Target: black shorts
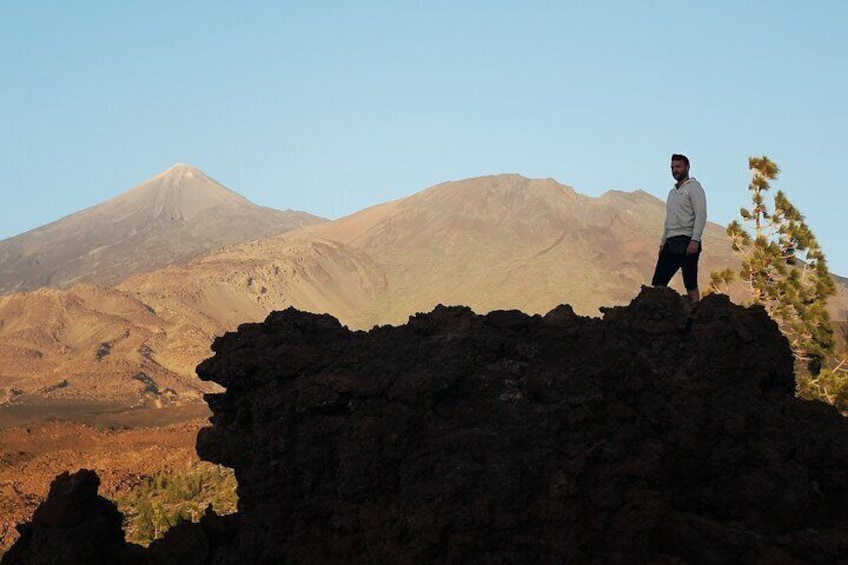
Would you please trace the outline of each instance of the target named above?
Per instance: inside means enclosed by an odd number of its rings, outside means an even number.
[[[667,240],[659,255],[652,281],[652,286],[667,286],[669,282],[678,269],[682,269],[685,288],[690,291],[698,288],[698,263],[702,247],[700,242],[696,253],[689,255],[684,252],[691,238],[687,236],[675,236]],[[682,248],[682,253],[672,252]]]

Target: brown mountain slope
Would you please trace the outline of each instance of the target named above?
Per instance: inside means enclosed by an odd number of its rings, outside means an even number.
[[[366,256],[337,242],[289,240],[279,254],[268,255],[255,243],[243,245],[183,266],[173,266],[156,272],[133,277],[117,289],[78,285],[66,290],[47,289],[0,297],[0,403],[17,405],[50,402],[109,402],[123,407],[170,404],[197,400],[209,387],[194,377],[194,367],[211,354],[210,345],[215,337],[245,321],[260,321],[273,309],[289,305],[315,310],[330,308],[352,319],[368,307],[385,285],[381,274]]]
[[[320,226],[310,226],[297,231],[296,236],[308,235],[341,241],[366,253],[385,272],[388,290],[379,297],[364,323],[402,323],[409,314],[430,309],[437,304],[467,304],[479,312],[516,307],[527,312],[544,312],[566,301],[579,313],[596,314],[600,305],[624,304],[651,278],[665,211],[663,202],[643,192],[627,193],[612,191],[593,199],[551,179],[530,180],[517,175],[497,175],[441,184],[402,200],[396,201]],[[709,223],[704,234],[703,272],[733,260],[722,227]],[[262,243],[275,246],[274,239]]]
[[[43,287],[63,287],[82,282],[111,286],[135,273],[152,271],[174,263],[185,262],[226,245],[279,234],[300,226],[325,221],[307,213],[275,210],[256,205],[211,179],[198,169],[187,165],[175,166],[115,198],[52,223],[0,242],[0,294],[32,290]]]
[[[385,280],[378,268],[366,255],[339,242],[315,239],[298,239],[281,236],[268,246],[264,240],[230,247],[187,265],[169,267],[160,271],[131,277],[118,288],[150,305],[164,316],[203,328],[216,334],[235,329],[239,323],[260,321],[272,310],[293,306],[312,311],[333,311],[350,320],[358,318],[385,289]]]
[[[170,367],[159,358],[160,353],[176,345],[175,335],[185,339],[185,329],[158,316],[151,308],[128,295],[112,289],[79,284],[68,290],[44,289],[30,293],[0,297],[0,402],[20,403],[66,401],[116,402],[125,407],[149,401],[156,403],[175,400],[190,401],[200,399],[200,394],[206,389],[181,366]],[[185,354],[200,357],[208,350],[201,343],[210,336],[196,330]]]
[[[208,354],[212,338],[244,322],[261,320],[271,311],[293,306],[306,311],[330,313],[354,329],[404,321],[412,314],[443,304],[465,304],[482,313],[497,309],[518,309],[532,313],[547,311],[561,303],[569,303],[581,314],[596,314],[599,306],[626,304],[651,277],[664,213],[664,203],[644,193],[609,192],[595,199],[550,180],[530,180],[513,174],[441,184],[407,198],[375,207],[331,223],[306,227],[282,236],[231,246],[190,263],[131,277],[113,291],[76,287],[67,293],[47,292],[8,297],[0,308],[0,365],[11,368],[0,379],[0,387],[50,395],[88,396],[89,374],[120,383],[107,393],[137,402],[161,401],[161,395],[149,395],[134,376],[139,369],[152,378],[160,391],[167,387],[177,391],[177,400],[190,397],[194,366]],[[736,263],[721,227],[710,223],[705,233],[702,282],[710,269]],[[108,363],[95,358],[102,347],[109,347]],[[186,382],[171,385],[177,375]],[[55,388],[66,379],[70,386]]]

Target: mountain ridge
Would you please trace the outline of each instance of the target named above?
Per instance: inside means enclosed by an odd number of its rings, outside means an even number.
[[[178,164],[111,199],[0,242],[0,294],[32,290],[42,287],[65,287],[81,282],[110,286],[135,273],[152,271],[170,264],[185,262],[226,245],[275,235],[303,225],[327,221],[304,212],[274,210],[254,204],[190,165]]]
[[[220,184],[196,167],[183,163],[179,163],[98,206],[106,214],[124,209],[130,212],[145,213],[154,217],[162,215],[177,219],[190,220],[207,209],[222,205],[252,205],[246,198]],[[119,221],[124,218],[118,217]]]
[[[502,174],[441,183],[404,198],[322,225],[305,227],[290,234],[337,240],[367,253],[384,272],[394,291],[377,307],[374,322],[400,323],[413,312],[429,310],[438,303],[465,304],[480,312],[515,307],[534,314],[547,311],[566,299],[579,313],[592,315],[602,304],[622,304],[643,281],[650,280],[665,212],[665,203],[647,194],[611,191],[592,198],[552,179],[529,179],[517,174]],[[725,243],[724,228],[709,222],[703,242],[712,252],[704,258],[704,269],[727,265],[734,257]],[[514,299],[524,293],[524,282],[534,279],[526,299]],[[440,279],[462,281],[462,285],[445,286]]]
[[[50,326],[50,335],[21,333],[16,324],[39,325],[47,316],[18,304],[32,299],[21,293],[0,298],[0,365],[19,368],[18,373],[0,372],[0,391],[11,403],[41,395],[61,401],[87,395],[85,386],[95,374],[122,383],[109,393],[143,403],[155,401],[180,402],[198,397],[193,368],[208,354],[212,338],[243,323],[260,321],[271,311],[292,307],[316,313],[329,313],[351,328],[365,330],[377,325],[398,325],[417,312],[432,310],[436,305],[466,304],[479,313],[513,309],[539,315],[567,302],[581,315],[597,316],[601,306],[626,304],[650,278],[665,210],[664,203],[650,195],[612,191],[589,198],[551,179],[527,179],[518,175],[502,175],[442,183],[401,199],[374,206],[332,222],[309,225],[273,237],[228,245],[188,262],[130,276],[112,289],[73,286],[67,292],[86,303],[99,302],[82,317],[72,301],[59,301],[49,320],[65,317],[67,325],[83,324],[73,336],[59,323]],[[721,226],[707,224],[702,272],[738,264]],[[149,397],[133,378],[141,362],[160,391],[169,388],[178,393],[174,398]],[[833,305],[848,305],[848,292],[842,287]],[[103,347],[113,347],[106,359],[94,361]],[[101,328],[97,335],[84,328],[88,326]]]

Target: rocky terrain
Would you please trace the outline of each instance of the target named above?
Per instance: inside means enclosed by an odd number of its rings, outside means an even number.
[[[244,321],[260,321],[276,306],[294,305],[320,311],[330,305],[337,314],[350,319],[367,307],[386,283],[369,258],[336,242],[288,240],[284,254],[253,253],[254,244],[241,246],[238,253],[226,253],[195,261],[186,280],[186,267],[172,266],[154,275],[139,275],[115,289],[80,284],[64,291],[51,289],[0,297],[0,405],[16,408],[30,406],[37,411],[42,405],[106,403],[126,409],[141,406],[160,407],[201,401],[201,395],[216,388],[198,380],[194,372],[196,365],[210,354],[212,339]]]
[[[199,401],[204,388],[191,375],[191,369],[179,360],[168,356],[168,351],[179,349],[181,358],[202,359],[207,353],[211,334],[177,320],[159,315],[148,305],[127,294],[114,289],[85,285],[78,285],[66,291],[44,289],[30,293],[0,297],[0,405],[39,405],[61,402],[113,403],[127,408],[147,403],[154,404]]]
[[[198,434],[197,451],[203,459],[233,467],[238,480],[239,512],[226,518],[209,514],[197,525],[183,524],[147,549],[125,544],[117,510],[97,494],[98,478],[91,472],[62,475],[2,563],[332,563],[481,563],[838,564],[848,553],[848,424],[831,406],[795,399],[790,348],[762,309],[736,307],[723,296],[710,296],[694,308],[670,289],[644,289],[628,306],[605,309],[602,318],[583,318],[564,305],[540,317],[502,310],[479,316],[466,307],[439,307],[400,326],[353,333],[333,318],[288,309],[217,339],[214,356],[197,368],[200,376],[227,389],[208,396],[213,425]]]
[[[194,447],[197,431],[206,424],[205,418],[196,418],[182,423],[149,427],[138,421],[132,430],[118,424],[112,428],[66,422],[37,422],[25,427],[0,430],[0,554],[7,550],[17,538],[16,524],[31,519],[34,510],[47,496],[49,485],[56,475],[66,470],[75,471],[84,468],[95,470],[101,479],[101,493],[113,500],[131,491],[140,481],[158,471],[181,468],[198,459]]]

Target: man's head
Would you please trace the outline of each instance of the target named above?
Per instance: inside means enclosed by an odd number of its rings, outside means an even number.
[[[687,179],[689,176],[690,163],[688,158],[684,155],[680,154],[673,154],[671,157],[671,173],[674,179],[679,183]]]

